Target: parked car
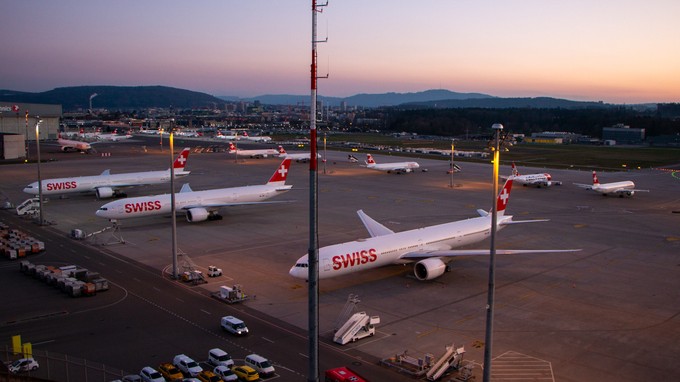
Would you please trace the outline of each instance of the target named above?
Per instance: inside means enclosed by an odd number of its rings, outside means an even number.
[[[236,366],[231,369],[237,376],[241,380],[250,382],[251,381],[255,381],[259,380],[259,374],[255,370],[248,366]]]
[[[140,375],[135,374],[131,374],[129,375],[125,375],[122,379],[123,382],[142,382],[142,379]]]
[[[38,362],[33,358],[29,357],[30,358],[24,358],[16,360],[9,364],[8,368],[11,373],[17,373],[21,372],[37,370],[39,366]]]
[[[159,365],[158,370],[163,377],[168,381],[182,380],[184,377],[181,371],[177,367],[170,363],[163,363]]]
[[[229,354],[223,350],[218,348],[214,348],[209,350],[208,357],[208,363],[214,366],[225,366],[229,368],[234,366],[234,362]]]
[[[203,370],[205,371],[200,372],[197,377],[200,381],[205,382],[220,382],[221,378],[217,375],[211,371],[207,370]]]
[[[173,360],[173,365],[175,366],[184,374],[191,377],[197,377],[199,373],[204,370],[198,365],[198,363],[191,358],[183,354],[178,354],[180,355],[175,356]]]
[[[143,381],[146,382],[165,382],[165,380],[163,376],[158,371],[151,367],[146,366],[142,369],[139,374]]]
[[[213,371],[215,374],[219,376],[222,380],[227,382],[236,381],[238,380],[238,377],[229,367],[225,366],[217,366]]]
[[[255,370],[260,375],[266,377],[272,376],[275,372],[275,369],[267,359],[257,354],[251,354],[245,357],[245,365],[249,366]]]

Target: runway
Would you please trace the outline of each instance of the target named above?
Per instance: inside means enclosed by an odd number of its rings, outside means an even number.
[[[124,244],[103,247],[107,232],[83,243],[67,238],[72,229],[94,232],[110,224],[93,213],[103,203],[90,194],[51,199],[44,207],[47,220],[57,223],[48,228],[30,227],[37,237],[42,233],[63,236],[31,261],[87,263],[119,286],[90,300],[56,298],[48,288],[24,277],[7,261],[1,268],[4,294],[17,297],[28,291],[41,302],[40,309],[20,297],[10,300],[14,308],[0,315],[0,334],[5,338],[19,330],[41,342],[54,337],[54,324],[65,328],[56,341],[41,346],[57,352],[83,354],[81,342],[117,344],[86,353],[96,361],[132,371],[167,360],[179,352],[195,353],[197,359],[216,341],[232,341],[216,332],[219,317],[225,310],[294,333],[288,337],[273,329],[260,328],[276,346],[259,337],[223,345],[228,352],[254,349],[292,372],[281,380],[303,380],[306,370],[304,335],[307,325],[307,283],[289,276],[287,271],[308,250],[308,164],[293,163],[288,181],[294,189],[276,198],[294,203],[222,209],[223,220],[190,224],[178,215],[178,246],[200,269],[215,264],[226,274],[198,287],[179,286],[162,275],[171,263],[170,218],[158,217],[120,221]],[[507,213],[519,220],[548,218],[549,222],[506,227],[497,236],[498,249],[583,249],[574,253],[504,256],[497,257],[496,294],[493,379],[500,380],[509,374],[520,380],[532,378],[526,360],[537,362],[541,380],[570,381],[611,380],[673,380],[680,376],[680,326],[678,321],[680,284],[677,256],[680,245],[678,218],[680,182],[669,172],[649,169],[616,173],[598,173],[601,182],[633,180],[638,188],[651,190],[628,198],[605,197],[578,188],[571,183],[589,183],[589,171],[548,170],[563,185],[542,189],[513,187]],[[406,378],[376,365],[378,360],[405,352],[415,357],[442,354],[446,345],[465,346],[465,361],[482,364],[488,275],[488,258],[461,258],[452,264],[452,271],[432,281],[421,282],[412,277],[412,265],[387,267],[320,282],[320,329],[323,346],[322,369],[339,366],[334,358],[343,353],[365,376]],[[489,210],[493,201],[490,164],[459,163],[464,170],[450,177],[446,160],[416,159],[427,170],[399,176],[372,171],[346,161],[347,153],[328,151],[328,162],[319,171],[319,240],[321,247],[368,236],[355,212],[360,209],[395,232],[477,216],[477,209]],[[110,167],[113,173],[166,169],[172,155],[149,144],[145,153],[139,141],[105,145],[111,156],[47,153],[57,161],[42,163],[43,178],[97,174]],[[281,160],[275,158],[236,160],[224,153],[191,153],[187,167],[193,173],[184,179],[194,190],[264,183]],[[360,296],[359,310],[381,317],[376,336],[343,347],[332,343],[333,324],[350,294]],[[36,180],[35,165],[3,165],[2,193],[16,205],[27,198],[22,187]],[[221,305],[206,296],[223,285],[240,284],[253,298],[238,306]],[[165,192],[167,185],[129,189],[129,197]],[[402,160],[379,152],[371,152],[379,163]],[[200,145],[199,141],[176,141],[175,149]],[[3,210],[0,219],[11,224],[19,219]],[[193,326],[190,343],[182,340],[184,330]],[[286,350],[287,342],[301,349],[298,355]],[[13,321],[64,311],[48,318]],[[511,169],[501,159],[501,174],[508,175]],[[140,313],[134,299],[148,302]],[[526,173],[546,170],[521,168]],[[488,241],[472,247],[487,248]]]

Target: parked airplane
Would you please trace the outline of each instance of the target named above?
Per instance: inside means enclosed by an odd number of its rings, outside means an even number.
[[[283,147],[284,146],[278,146],[278,151],[280,155],[279,156],[284,158],[288,158],[294,160],[298,162],[309,162],[311,154],[310,152],[305,152],[287,153]],[[321,158],[321,154],[317,153],[317,159]]]
[[[188,184],[184,184],[179,193],[175,194],[175,206],[178,211],[185,211],[187,222],[199,222],[207,220],[218,220],[222,218],[217,212],[220,207],[255,204],[282,203],[274,201],[264,201],[291,189],[293,185],[285,185],[286,180],[290,165],[290,159],[284,159],[266,184],[197,191],[193,191]],[[162,195],[128,198],[111,202],[104,205],[96,212],[97,216],[110,219],[121,219],[166,214],[171,213],[171,194],[163,194]]]
[[[538,188],[545,187],[549,187],[552,185],[561,185],[563,182],[556,181],[552,181],[552,176],[548,173],[540,173],[521,175],[517,169],[514,162],[512,164],[512,175],[509,177],[500,177],[506,179],[512,179],[516,183],[520,184],[523,186],[535,186]]]
[[[394,172],[395,173],[406,173],[411,172],[415,169],[419,168],[419,164],[416,162],[398,162],[379,164],[376,163],[371,154],[367,154],[367,161],[365,161],[367,168],[375,170],[384,171],[388,173]]]
[[[111,141],[116,142],[116,141],[128,139],[132,137],[132,135],[128,133],[124,135],[119,135],[116,128],[113,133],[109,134],[104,133],[96,135],[96,139],[104,141]]]
[[[621,197],[627,196],[632,197],[635,192],[650,192],[647,190],[635,189],[635,184],[631,181],[622,181],[610,183],[599,183],[597,176],[596,171],[593,171],[593,185],[574,183],[577,186],[600,193],[604,196],[611,194],[617,195]]]
[[[240,138],[237,133],[233,135],[227,135],[223,134],[221,130],[218,130],[217,134],[215,137],[215,138],[227,140],[239,140]]]
[[[267,136],[250,136],[246,130],[245,132],[244,130],[242,139],[258,142],[268,142],[272,140],[271,137]]]
[[[90,143],[82,141],[71,140],[65,139],[61,137],[61,133],[58,133],[57,143],[61,146],[61,150],[65,152],[72,151],[79,151],[87,153],[93,149]]]
[[[365,239],[328,246],[319,249],[319,279],[329,278],[392,264],[404,264],[414,262],[414,275],[419,280],[430,280],[440,276],[449,269],[448,262],[455,256],[489,255],[490,249],[455,250],[455,248],[479,242],[490,236],[492,214],[478,209],[479,217],[420,228],[396,233],[368,216],[360,209],[358,214],[371,237]],[[497,230],[510,224],[539,222],[547,220],[512,221],[512,216],[504,215],[509,199],[513,180],[508,180],[497,198]],[[304,254],[288,272],[294,277],[308,279],[308,257]],[[507,255],[526,253],[553,252],[568,252],[580,250],[496,250],[497,254]]]
[[[230,141],[229,151],[230,155],[235,153],[238,156],[248,156],[251,158],[265,158],[269,156],[278,156],[279,152],[274,149],[253,149],[247,150],[237,149],[235,145]]]
[[[110,170],[107,169],[99,175],[52,179],[42,180],[42,191],[43,195],[89,192],[95,192],[97,197],[101,199],[110,198],[114,196],[124,196],[121,190],[129,187],[145,185],[166,183],[170,181],[170,169],[163,171],[154,171],[114,174],[110,174]],[[184,171],[190,149],[185,147],[177,157],[173,163],[175,178],[179,178],[189,175],[190,171]],[[39,194],[38,182],[34,182],[24,188],[23,192],[35,195]]]

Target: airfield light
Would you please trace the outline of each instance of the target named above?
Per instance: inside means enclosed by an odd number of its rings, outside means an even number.
[[[493,197],[491,217],[490,246],[488,289],[488,300],[487,304],[485,348],[484,354],[483,382],[489,382],[491,373],[491,359],[493,336],[493,324],[495,289],[495,237],[497,229],[497,204],[499,164],[500,160],[499,156],[500,134],[503,128],[503,124],[493,124],[492,128],[494,131],[494,147],[493,152],[494,156],[493,163]]]

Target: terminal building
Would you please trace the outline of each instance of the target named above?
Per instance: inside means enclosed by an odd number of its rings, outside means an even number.
[[[42,140],[58,138],[57,137],[62,110],[62,105],[0,102],[0,159],[13,159],[26,157],[27,141],[35,141],[37,136]],[[36,126],[38,119],[43,120],[36,134]]]

